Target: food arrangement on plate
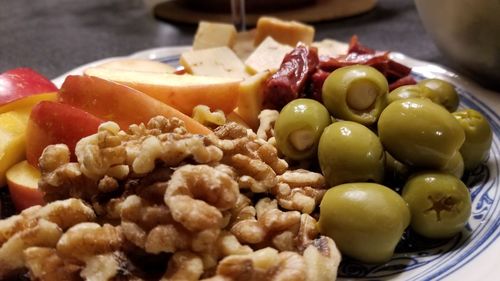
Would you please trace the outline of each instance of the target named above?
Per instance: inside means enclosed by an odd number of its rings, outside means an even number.
[[[375,51],[361,44],[354,35],[349,45],[332,40],[314,42],[314,28],[300,23],[262,17],[254,31],[238,33],[231,25],[201,22],[190,51],[180,54],[179,66],[137,59],[121,59],[85,69],[83,75],[68,75],[60,88],[30,69],[20,68],[3,73],[0,106],[1,147],[0,174],[18,213],[0,220],[0,279],[17,278],[49,280],[335,280],[338,276],[355,276],[347,267],[362,264],[376,266],[391,262],[393,257],[455,241],[472,228],[467,224],[473,211],[474,181],[491,151],[493,136],[491,125],[481,111],[459,107],[461,97],[454,85],[440,79],[422,79],[411,74],[411,68],[392,60],[388,52]]]

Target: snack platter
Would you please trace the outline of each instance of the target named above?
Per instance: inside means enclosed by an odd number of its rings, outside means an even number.
[[[223,66],[225,75],[211,75],[210,58],[233,54],[228,48],[188,57],[198,49],[186,46],[149,49],[123,57],[106,58],[80,66],[52,80],[58,91],[35,105],[28,121],[26,159],[6,172],[13,202],[6,202],[5,189],[0,195],[2,209],[23,209],[31,206],[10,189],[17,184],[8,173],[20,164],[37,168],[42,177],[36,183],[45,206],[35,206],[7,219],[0,216],[0,276],[50,279],[59,276],[97,280],[158,280],[260,280],[267,275],[269,280],[359,280],[490,280],[496,278],[500,256],[500,94],[485,89],[441,66],[411,58],[401,53],[376,51],[365,47],[353,35],[347,54],[318,62],[318,50],[302,44],[278,43],[267,37],[259,44],[282,50],[284,58],[277,69],[258,70],[265,59],[247,61],[241,77],[230,77],[240,70],[226,58],[214,62]],[[46,125],[51,131],[58,108],[73,122],[85,121],[77,139],[57,138],[64,143],[41,148],[34,144]],[[290,101],[284,78],[288,61],[303,63],[300,75],[307,72],[307,87]],[[368,153],[355,161],[326,153],[351,134],[358,137],[353,142]],[[488,150],[477,145],[470,149],[475,153],[459,150],[474,126],[490,132]],[[352,211],[355,218],[371,208],[376,215],[361,226],[349,218]],[[314,120],[314,136],[299,126],[293,116]],[[396,93],[401,85],[419,93],[418,98],[385,95]],[[341,80],[363,72],[371,79],[354,81],[343,90]],[[397,120],[416,113],[414,129],[405,133],[405,123]],[[128,60],[148,69],[108,68]],[[49,123],[37,123],[41,113],[54,117]],[[208,94],[190,95],[194,90],[199,83]],[[436,141],[443,133],[450,149]],[[387,246],[367,244],[360,236]],[[347,49],[347,43],[329,41],[334,45]],[[431,95],[444,91],[445,98],[440,100]],[[425,86],[427,82],[440,84],[440,89]],[[423,130],[420,144],[414,130]],[[359,168],[346,168],[352,163],[360,163]],[[160,81],[169,75],[174,83]],[[345,155],[357,157],[356,152],[346,151]],[[356,204],[356,193],[365,202]],[[416,148],[423,156],[411,156]],[[163,97],[160,90],[173,92]],[[240,109],[247,101],[250,109]],[[347,104],[348,114],[339,104]],[[158,66],[161,72],[148,71]],[[352,65],[350,59],[363,62]],[[277,96],[269,97],[272,88]],[[484,143],[486,132],[478,142]]]
[[[397,255],[389,262],[382,265],[368,265],[353,261],[342,264],[339,270],[339,280],[349,280],[354,277],[358,280],[425,280],[437,278],[446,278],[453,281],[457,276],[470,278],[474,280],[482,275],[491,277],[496,274],[495,262],[500,256],[500,194],[499,190],[500,184],[500,115],[500,98],[498,94],[482,88],[473,82],[459,76],[451,71],[432,63],[417,60],[396,52],[391,52],[391,57],[397,61],[412,68],[412,75],[421,79],[428,78],[438,78],[450,81],[457,86],[461,98],[462,106],[479,110],[487,115],[494,129],[494,139],[487,166],[480,170],[470,180],[475,183],[472,194],[473,198],[473,213],[467,230],[464,234],[434,248],[425,251],[408,253]],[[134,53],[129,57],[156,60],[176,66],[181,53],[191,49],[190,46],[155,48]],[[109,58],[81,66],[53,80],[56,85],[61,85],[67,75],[80,74],[84,69],[116,58]]]

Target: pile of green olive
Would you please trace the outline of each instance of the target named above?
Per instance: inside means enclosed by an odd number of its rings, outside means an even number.
[[[386,78],[379,71],[369,66],[355,65],[337,69],[328,76],[322,88],[322,103],[311,99],[297,99],[287,104],[281,111],[274,127],[277,147],[287,159],[316,161],[330,188],[322,199],[318,224],[320,232],[332,237],[343,254],[367,263],[380,263],[390,259],[405,230],[409,227],[423,237],[434,239],[450,238],[461,231],[470,217],[471,207],[470,191],[460,179],[466,171],[473,170],[483,163],[488,156],[492,140],[492,132],[487,120],[481,113],[471,109],[458,109],[459,95],[452,84],[438,79],[425,79],[414,85],[400,87],[390,92]]]

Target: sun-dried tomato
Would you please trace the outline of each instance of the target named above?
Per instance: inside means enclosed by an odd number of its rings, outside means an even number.
[[[414,85],[417,83],[415,79],[410,75],[407,75],[397,80],[389,85],[389,90],[391,91],[401,86],[408,85]]]
[[[312,98],[320,102],[322,102],[322,89],[324,82],[328,76],[329,76],[330,72],[327,72],[320,69],[319,69],[312,75],[310,85],[310,91],[307,96],[307,97]]]
[[[358,37],[357,35],[353,35],[350,40],[349,44],[348,53],[367,54],[375,54],[375,50],[367,47],[359,43]]]
[[[366,65],[374,67],[382,73],[386,78],[390,86],[391,90],[399,86],[415,84],[415,80],[411,76],[411,68],[401,64],[391,59],[388,51],[376,51],[363,45],[359,42],[358,38],[355,34],[350,41],[348,52],[347,54],[334,57],[330,57],[324,56],[318,57],[317,49],[300,44],[291,52],[286,55],[278,71],[265,82],[264,93],[264,107],[279,110],[289,102],[297,98],[312,98],[322,102],[322,87],[324,82],[330,73],[335,70],[342,67],[354,65]]]
[[[279,110],[289,102],[299,97],[303,91],[312,74],[316,71],[319,61],[317,49],[313,47],[307,47],[305,44],[299,43],[296,48],[286,55],[278,71],[271,76],[265,83],[264,90],[264,106],[267,108],[277,109]]]
[[[387,79],[390,85],[395,82],[404,77],[409,76],[412,69],[389,58],[389,52],[378,52],[359,43],[358,37],[355,35],[351,39],[349,45],[348,54],[335,57],[321,57],[319,65],[319,68],[326,71],[332,71],[341,67],[359,64],[372,66],[381,72]],[[407,79],[402,82],[409,82],[409,80]]]
[[[380,52],[373,54],[366,54],[350,53],[346,55],[342,55],[337,57],[330,57],[328,58],[322,57],[320,61],[319,66],[322,70],[327,71],[332,71],[341,67],[360,64],[363,65],[367,65],[375,67],[383,73],[389,61],[389,52]]]

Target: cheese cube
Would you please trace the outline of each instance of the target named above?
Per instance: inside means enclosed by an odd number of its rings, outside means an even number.
[[[201,21],[199,24],[197,31],[194,38],[193,47],[194,50],[205,49],[209,48],[226,46],[232,48],[235,42],[237,33],[235,27],[231,24],[217,23]]]
[[[256,49],[248,58],[245,62],[246,67],[248,72],[252,74],[268,70],[272,72],[276,71],[280,66],[286,54],[294,49],[290,46],[281,44],[277,42],[271,37],[267,37]]]
[[[240,83],[239,91],[238,108],[238,114],[252,129],[256,130],[259,125],[259,121],[258,116],[262,110],[263,98],[263,91],[266,80],[272,75],[269,71],[265,71],[252,76]]]
[[[238,32],[236,36],[236,41],[232,49],[239,58],[243,61],[247,59],[251,53],[255,50],[254,41],[255,33],[255,29],[250,29],[252,30],[246,31]]]
[[[323,41],[317,42],[312,43],[312,46],[317,48],[318,50],[318,54],[319,56],[334,57],[347,54],[349,48],[347,43],[342,42],[330,39],[324,39]]]
[[[295,46],[298,42],[302,42],[309,45],[313,42],[315,31],[313,26],[307,25],[299,22],[293,21],[285,21],[270,17],[261,17],[257,23],[256,34],[254,42],[254,45],[259,45],[266,37],[270,36],[274,39],[280,43],[285,44],[292,46]]]
[[[249,76],[245,70],[245,66],[232,50],[227,47],[218,47],[207,49],[190,51],[182,54],[179,61],[188,73],[195,75],[221,77],[244,78]]]

